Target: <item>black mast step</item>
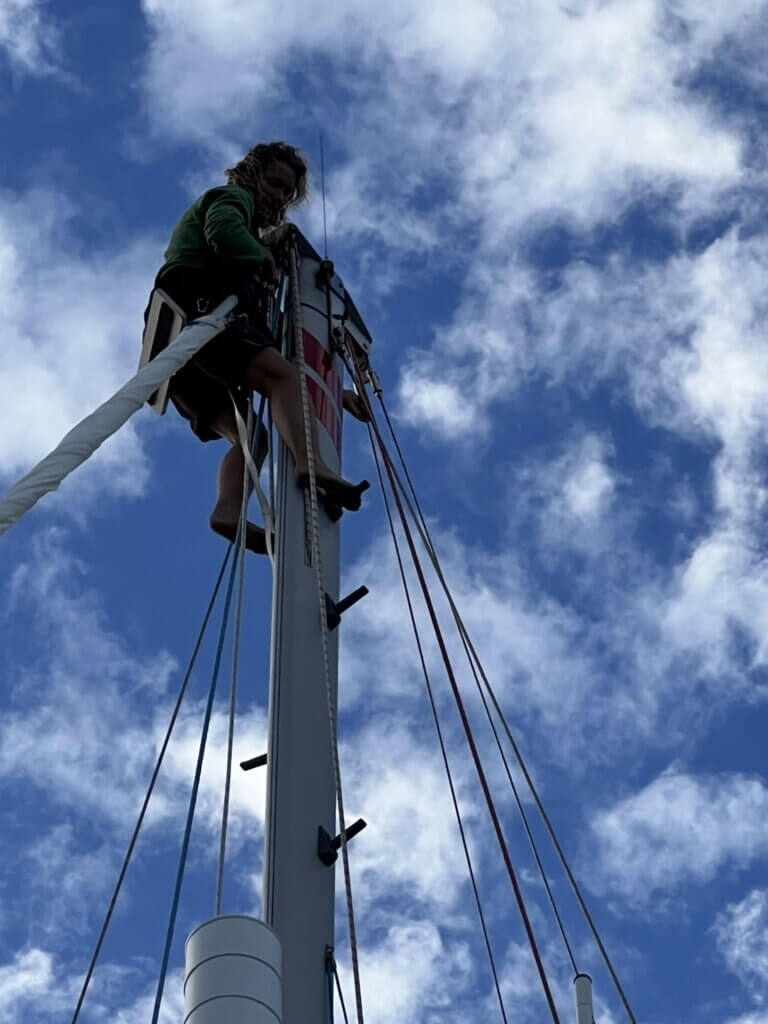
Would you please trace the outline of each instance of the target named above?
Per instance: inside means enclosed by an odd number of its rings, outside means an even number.
[[[338,859],[338,851],[341,847],[342,842],[341,833],[334,838],[320,825],[318,831],[318,858],[327,866],[331,866]],[[359,819],[354,823],[347,827],[344,834],[348,843],[368,825],[364,819]]]
[[[240,762],[240,766],[242,770],[247,771],[267,765],[267,753],[259,755],[251,759]]]
[[[338,602],[334,602],[327,592],[325,593],[326,609],[326,616],[329,630],[333,630],[337,628],[341,621],[342,614],[368,594],[370,590],[365,586],[361,586],[344,598]]]
[[[335,269],[333,261],[326,259],[321,260],[317,271],[315,275],[315,282],[317,287],[320,288],[330,284],[335,274]]]

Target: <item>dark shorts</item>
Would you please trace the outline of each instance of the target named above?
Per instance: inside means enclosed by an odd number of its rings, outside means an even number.
[[[169,396],[177,410],[190,424],[192,430],[201,441],[217,440],[221,436],[211,425],[223,413],[232,412],[232,396],[245,416],[250,394],[243,382],[246,367],[257,354],[268,347],[278,347],[262,312],[249,310],[248,316],[243,315],[203,347],[195,357],[173,376],[170,383]],[[190,321],[212,310],[228,295],[236,291],[236,287],[213,281],[204,272],[183,268],[172,268],[156,283],[183,309]]]

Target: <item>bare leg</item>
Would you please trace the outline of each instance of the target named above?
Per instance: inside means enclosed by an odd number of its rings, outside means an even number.
[[[212,426],[224,438],[230,441],[232,446],[222,459],[218,469],[216,503],[209,519],[211,530],[231,540],[235,540],[243,500],[244,456],[238,440],[233,414],[220,416]],[[260,554],[266,553],[265,531],[251,522],[246,522],[246,548]]]
[[[302,483],[308,472],[307,448],[303,418],[299,375],[295,367],[284,359],[274,348],[263,349],[246,368],[245,379],[246,385],[266,395],[270,401],[273,420],[278,431],[294,457],[296,477]],[[319,450],[316,419],[311,414],[310,429],[312,441],[317,482],[326,492],[331,499],[346,508],[355,509],[360,507],[360,494],[366,487],[348,482],[336,474],[323,460]]]

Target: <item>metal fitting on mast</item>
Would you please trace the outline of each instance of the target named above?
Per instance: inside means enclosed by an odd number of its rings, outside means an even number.
[[[576,1000],[577,1018],[577,1024],[594,1024],[592,992],[592,980],[590,976],[582,973],[577,975],[574,980]]]

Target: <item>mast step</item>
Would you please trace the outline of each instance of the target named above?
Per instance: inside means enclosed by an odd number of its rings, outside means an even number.
[[[247,771],[267,765],[267,753],[260,755],[250,759],[240,762],[240,766],[242,770]]]
[[[342,842],[341,834],[332,838],[325,828],[318,826],[318,858],[327,866],[331,866],[337,859]],[[344,834],[348,843],[368,825],[364,819],[359,819],[347,828]]]
[[[366,586],[361,586],[344,598],[338,602],[334,602],[327,592],[325,593],[326,609],[326,615],[329,630],[334,630],[340,625],[342,614],[367,595],[370,592]]]

